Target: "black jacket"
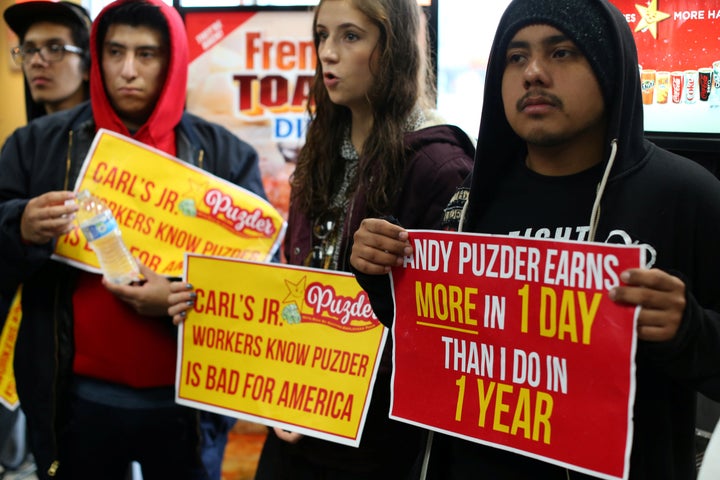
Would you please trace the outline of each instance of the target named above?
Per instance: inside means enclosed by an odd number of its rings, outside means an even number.
[[[687,304],[680,329],[673,340],[665,342],[639,342],[637,346],[636,394],[633,414],[634,430],[629,477],[634,480],[686,480],[695,478],[695,456],[694,451],[696,392],[701,392],[713,399],[720,400],[720,285],[718,275],[720,259],[720,181],[694,162],[661,149],[643,138],[643,114],[637,55],[633,38],[625,18],[604,0],[592,0],[601,5],[614,29],[613,45],[624,45],[611,54],[618,66],[616,78],[607,79],[614,87],[613,96],[606,108],[609,119],[605,147],[605,158],[611,158],[614,143],[617,149],[605,191],[601,192],[596,241],[617,243],[617,237],[650,246],[651,265],[680,277],[685,283]],[[481,124],[473,173],[467,183],[470,189],[461,227],[463,231],[485,233],[478,228],[488,205],[494,201],[500,179],[507,174],[511,164],[524,156],[526,146],[506,120],[500,92],[505,60],[505,46],[496,43],[510,28],[506,19],[501,21],[488,65]],[[453,438],[436,435],[430,470],[440,478],[476,478],[483,473],[487,478],[538,479],[573,479],[589,477],[522,456]],[[383,281],[359,274],[358,279],[370,294],[375,313],[387,323],[392,320],[392,304],[382,287]],[[602,438],[594,448],[602,448]]]

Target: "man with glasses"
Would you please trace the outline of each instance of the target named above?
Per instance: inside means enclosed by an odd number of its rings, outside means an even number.
[[[79,5],[65,1],[56,2],[48,1],[31,1],[12,5],[4,11],[4,18],[8,25],[18,37],[20,42],[11,52],[14,62],[23,69],[25,79],[27,120],[30,121],[47,113],[52,113],[70,108],[88,99],[89,57],[89,34],[91,21],[86,10]]]
[[[88,99],[89,95],[88,84],[90,58],[88,49],[91,20],[86,10],[79,5],[69,2],[31,1],[10,6],[4,13],[5,21],[19,39],[19,45],[11,49],[12,58],[23,71],[25,84],[26,117],[28,122],[43,115],[71,108]],[[12,469],[20,467],[25,457],[26,448],[24,444],[24,415],[20,409],[11,412],[0,408],[0,446],[5,446],[18,453],[0,458],[3,468]],[[13,288],[0,293],[0,316],[4,320],[14,293]]]

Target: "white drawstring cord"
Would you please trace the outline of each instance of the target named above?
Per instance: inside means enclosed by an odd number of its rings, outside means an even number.
[[[600,210],[600,204],[606,185],[608,179],[617,154],[617,139],[614,139],[611,144],[611,152],[601,181],[598,187],[591,215],[590,224],[590,230],[588,240],[590,242],[594,241],[599,222]]]
[[[427,476],[430,455],[432,447],[433,438],[434,432],[429,430],[424,455],[420,476],[420,480],[425,480]]]

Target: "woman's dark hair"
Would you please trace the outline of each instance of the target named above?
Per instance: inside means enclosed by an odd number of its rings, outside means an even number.
[[[374,117],[372,131],[362,147],[356,184],[352,188],[362,188],[367,198],[368,214],[387,214],[405,170],[406,156],[403,136],[408,118],[416,106],[429,107],[432,100],[432,82],[426,49],[426,31],[420,19],[420,9],[415,0],[351,0],[351,4],[379,27],[380,35],[377,46],[378,55],[372,66],[375,81],[367,93],[367,98],[372,107]],[[313,27],[317,64],[308,104],[308,111],[311,119],[306,138],[306,142],[300,153],[295,171],[291,180],[292,190],[291,203],[311,217],[329,209],[333,190],[333,183],[342,177],[345,162],[338,155],[351,121],[350,109],[331,102],[323,81],[322,65],[317,56],[317,50],[320,40],[316,28],[318,12],[327,0],[322,0],[316,9]]]

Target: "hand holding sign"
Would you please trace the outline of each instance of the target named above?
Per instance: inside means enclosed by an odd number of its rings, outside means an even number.
[[[684,282],[679,278],[657,269],[631,269],[621,274],[621,279],[628,285],[612,288],[609,293],[611,299],[617,302],[630,305],[636,305],[641,307],[638,319],[638,338],[647,341],[668,341],[675,337],[681,323],[686,304],[686,290]]]
[[[177,281],[170,283],[169,288],[170,292],[167,301],[169,305],[167,311],[168,315],[172,317],[174,325],[178,325],[186,319],[188,312],[192,309],[196,295],[193,290],[193,286],[188,283]]]
[[[129,285],[117,284],[103,279],[103,285],[112,293],[123,301],[128,304],[138,313],[142,315],[154,317],[167,315],[169,290],[171,282],[163,276],[157,274],[148,267],[139,263],[140,271],[144,278],[143,281]]]
[[[402,265],[403,257],[411,255],[413,251],[408,239],[407,231],[401,227],[382,219],[367,219],[363,220],[355,233],[350,262],[357,270],[369,275],[389,273],[392,267]]]

